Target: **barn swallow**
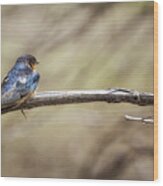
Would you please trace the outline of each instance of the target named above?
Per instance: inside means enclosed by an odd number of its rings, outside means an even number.
[[[9,107],[12,108],[18,107],[20,106],[28,100],[34,93],[37,87],[40,76],[38,72],[36,72],[35,68],[38,63],[35,57],[31,55],[27,54],[22,56],[21,56],[17,59],[15,64],[4,79],[1,84],[1,110],[2,110]]]

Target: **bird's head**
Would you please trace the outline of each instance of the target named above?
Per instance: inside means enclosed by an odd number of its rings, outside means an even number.
[[[23,68],[24,65],[27,66],[33,70],[34,70],[37,64],[39,64],[39,63],[34,56],[30,55],[31,54],[28,54],[21,56],[17,59],[16,64],[17,65],[20,67],[22,66]]]

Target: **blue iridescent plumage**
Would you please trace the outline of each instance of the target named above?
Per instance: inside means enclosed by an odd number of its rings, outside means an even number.
[[[16,62],[12,69],[9,71],[7,75],[4,79],[1,85],[1,99],[2,109],[11,106],[16,106],[21,104],[28,100],[34,92],[36,90],[40,76],[38,72],[36,72],[34,68],[37,63],[38,65],[38,63],[35,57],[31,55],[25,55],[20,57],[19,57]]]

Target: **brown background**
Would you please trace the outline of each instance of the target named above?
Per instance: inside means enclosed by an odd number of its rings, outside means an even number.
[[[123,87],[145,92],[153,92],[153,3],[151,2],[143,2],[139,3],[116,3],[84,4],[30,5],[24,5],[2,6],[2,78],[13,65],[17,57],[25,53],[33,54],[40,62],[38,69],[41,75],[41,79],[39,85],[38,91],[50,90],[93,89],[104,89],[114,87]],[[145,125],[139,122],[133,122],[125,121],[124,116],[126,114],[137,116],[153,116],[153,107],[140,107],[128,104],[89,103],[85,104],[44,107],[26,111],[27,121],[20,112],[10,113],[2,116],[2,176],[40,177],[79,178],[106,179],[128,179],[149,180],[153,179],[153,125]]]

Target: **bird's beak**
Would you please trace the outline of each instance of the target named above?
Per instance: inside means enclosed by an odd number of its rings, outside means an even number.
[[[36,64],[39,64],[38,60],[37,62],[36,60]]]

